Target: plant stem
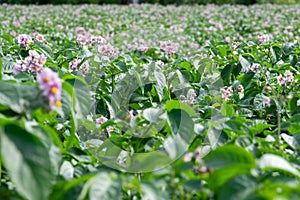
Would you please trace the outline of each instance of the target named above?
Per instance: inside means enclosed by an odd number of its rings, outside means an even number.
[[[114,92],[115,86],[115,75],[113,74],[111,78],[112,78],[112,94]]]
[[[174,166],[172,163],[171,167],[172,167],[171,171],[171,175],[170,179],[171,177],[171,181],[172,195],[172,200],[176,200],[176,187],[175,183],[176,185],[175,180],[175,173]]]
[[[141,179],[142,173],[140,172],[138,172],[137,175],[139,181],[141,181]]]
[[[281,145],[281,138],[280,140],[281,130],[281,118],[280,114],[281,108],[279,104],[278,98],[276,98],[275,103],[276,103],[277,115],[277,137],[278,137],[277,141],[279,150],[281,150],[280,143]]]
[[[2,163],[0,158],[0,185],[1,187],[2,174]]]

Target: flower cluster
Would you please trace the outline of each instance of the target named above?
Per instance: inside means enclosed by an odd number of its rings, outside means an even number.
[[[74,59],[73,61],[69,62],[69,69],[73,71],[78,71],[78,66],[81,62],[81,59]]]
[[[134,113],[133,112],[135,111],[131,110],[130,110],[126,117],[126,119],[130,119],[130,120],[134,118]]]
[[[226,37],[225,40],[225,42],[230,43],[231,39],[230,37]]]
[[[196,95],[193,91],[193,93],[187,95],[187,97],[183,95],[180,95],[180,101],[188,104],[194,104],[196,102],[195,97],[196,99]]]
[[[89,70],[89,62],[87,61],[85,62],[80,66],[79,70],[84,74],[86,74]]]
[[[90,44],[93,45],[97,44],[102,45],[106,44],[107,42],[103,37],[99,36],[91,36],[89,42],[90,40]]]
[[[149,47],[146,45],[141,45],[140,47],[140,51],[143,51],[141,52],[146,53],[148,51]]]
[[[242,99],[244,96],[244,89],[243,85],[240,84],[236,86],[234,83],[233,86],[225,86],[220,89],[222,97],[222,99],[227,100],[229,100],[231,96],[233,96],[234,93],[237,93],[239,97],[239,99]]]
[[[206,167],[204,162],[202,158],[205,150],[203,147],[198,147],[194,152],[190,152],[186,154],[185,154],[183,158],[184,162],[191,162],[193,159],[195,162],[194,170],[199,173],[202,174],[211,173],[211,170]]]
[[[83,61],[80,59],[74,59],[73,61],[69,62],[69,69],[72,71],[80,71],[85,74],[86,73],[89,71],[89,62],[87,61],[81,64],[81,65],[79,64]]]
[[[240,42],[233,42],[231,46],[233,50],[236,50],[237,48],[240,44]]]
[[[101,118],[97,118],[96,121],[96,126],[97,128],[102,127],[100,126],[109,120],[105,117],[99,117]],[[106,130],[108,134],[109,137],[111,132],[112,131],[115,129],[111,126],[108,126],[106,129]]]
[[[176,53],[178,49],[177,45],[172,42],[173,41],[167,40],[169,41],[165,41],[160,44],[160,49],[165,52],[166,52],[171,55],[175,54]]]
[[[99,53],[105,56],[110,57],[114,57],[118,55],[118,50],[111,45],[109,44],[103,44],[105,45],[100,45],[98,48],[98,53]]]
[[[229,96],[230,98],[233,94],[232,86],[229,87],[225,86],[224,87],[220,89],[222,96],[223,99],[225,100],[229,100]]]
[[[25,34],[22,34],[18,36],[17,39],[18,44],[23,48],[28,48],[29,44],[33,42],[32,41],[29,36]]]
[[[284,86],[288,83],[293,83],[294,81],[294,77],[292,72],[288,71],[287,70],[284,74],[284,76],[281,75],[277,76],[278,85],[279,84],[282,86]]]
[[[260,71],[260,64],[256,63],[253,63],[251,66],[246,68],[246,73],[252,72],[257,73],[261,72]]]
[[[36,32],[32,34],[34,35],[33,36],[35,40],[41,43],[43,43],[45,40],[43,35],[37,32]]]
[[[261,97],[263,98],[263,104],[268,107],[272,106],[271,105],[271,99],[269,97],[265,96]]]
[[[61,96],[61,90],[62,88],[61,81],[58,76],[58,74],[54,72],[50,69],[48,68],[44,68],[37,76],[37,80],[39,84],[39,88],[43,91],[43,95],[48,99],[50,107],[52,110],[54,107],[58,107],[62,106],[62,103],[60,102]]]
[[[163,61],[159,60],[155,62],[155,65],[158,66],[163,67],[165,63]]]
[[[99,36],[90,35],[86,34],[85,35],[79,34],[77,37],[76,42],[78,45],[83,46],[92,46],[97,44],[102,45],[106,44],[107,42],[103,37]]]
[[[46,59],[47,59],[43,54],[39,54],[34,50],[29,50],[29,56],[26,57],[24,61],[24,62],[20,60],[17,60],[15,64],[15,71],[14,69],[15,74],[18,74],[19,72],[23,72],[27,71],[36,72],[40,70],[44,65],[46,63]]]
[[[99,127],[108,120],[106,117],[99,117],[101,118],[97,118],[96,121],[96,126]]]
[[[262,43],[267,42],[271,40],[271,36],[268,34],[264,34],[257,37],[259,43]]]
[[[243,85],[238,85],[237,88],[240,100],[241,99],[244,97],[244,89]]]
[[[84,35],[78,35],[77,39],[76,40],[77,44],[84,46],[86,46],[89,41],[88,42],[88,37]]]

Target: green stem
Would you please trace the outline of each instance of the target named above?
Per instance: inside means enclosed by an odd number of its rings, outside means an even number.
[[[139,181],[141,181],[141,179],[142,173],[140,172],[138,172],[137,175]]]
[[[281,141],[280,137],[281,135],[281,118],[280,114],[281,108],[279,104],[278,98],[276,98],[275,103],[276,103],[277,115],[277,137],[278,137],[277,141],[279,150],[281,150],[281,145],[280,147]]]
[[[112,78],[111,82],[112,80],[112,94],[114,92],[115,86],[115,75],[112,75],[111,79]]]
[[[0,185],[1,187],[2,174],[2,160],[0,158]]]
[[[175,177],[175,173],[174,166],[172,163],[171,168],[172,166],[171,173],[171,184],[172,196],[172,200],[176,200],[176,188]]]

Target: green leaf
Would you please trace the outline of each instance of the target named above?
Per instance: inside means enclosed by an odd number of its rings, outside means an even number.
[[[227,57],[227,51],[226,46],[218,46],[219,51],[221,56],[223,57]]]
[[[164,96],[164,89],[166,85],[166,79],[164,75],[161,71],[154,71],[154,75],[156,82],[155,87],[159,97],[159,98],[161,102]]]
[[[53,130],[50,130],[50,128],[45,129],[38,125],[39,124],[35,122],[31,122],[27,121],[25,124],[25,128],[26,130],[39,138],[47,150],[49,154],[49,157],[51,161],[51,168],[55,174],[58,174],[58,171],[61,160],[61,155],[59,150],[57,146],[54,145],[54,142],[58,143],[60,140],[57,135],[57,133],[56,132],[54,136],[53,134]]]
[[[142,195],[142,199],[152,200],[165,199],[171,199],[166,191],[162,191],[159,187],[158,189],[156,182],[158,181],[153,182],[147,181],[148,182],[144,181],[141,184],[141,188],[143,192]]]
[[[1,35],[0,37],[4,39],[9,43],[6,44],[11,45],[13,44],[13,37],[9,34],[3,34],[5,35]]]
[[[249,126],[249,130],[251,131],[253,135],[261,133],[266,129],[273,127],[274,127],[274,125],[268,124],[266,121],[262,120],[255,120],[253,123],[253,125]]]
[[[242,85],[246,88],[251,82],[252,78],[254,77],[255,73],[252,72],[248,73],[242,74],[238,76],[238,80],[240,80],[241,84]]]
[[[291,43],[286,43],[284,44],[282,49],[284,54],[288,54],[289,53],[294,49],[295,49],[296,45],[295,47],[295,44]]]
[[[229,104],[228,105],[226,101],[225,100],[222,104],[221,109],[221,114],[227,117],[231,117],[230,118],[234,116],[235,112],[233,106]]]
[[[64,181],[58,182],[53,186],[51,190],[51,194],[49,196],[48,200],[52,200],[70,199],[76,199],[78,198],[83,187],[83,183],[95,176],[95,174],[88,174],[75,179],[73,179],[70,181]]]
[[[52,61],[53,63],[52,57],[53,59],[53,53],[51,49],[48,45],[38,42],[35,43],[38,48],[39,46],[39,50],[44,54],[46,54],[44,55],[48,57],[46,58],[50,58]]]
[[[191,117],[193,117],[197,116],[197,115],[193,108],[188,105],[188,104],[181,102],[177,100],[172,100],[168,102],[165,105],[164,109],[169,112],[174,109],[181,109],[188,113]]]
[[[261,110],[266,106],[264,102],[264,98],[263,100],[264,95],[261,93],[259,94],[257,94],[254,99],[253,105],[256,110]]]
[[[272,55],[272,62],[275,63],[278,61],[279,61],[281,54],[281,48],[277,46],[272,46],[270,50],[270,51]]]
[[[219,71],[216,66],[216,65],[211,58],[205,58],[201,60],[195,60],[193,63],[193,64],[198,72],[200,76],[199,78],[200,80],[198,81],[205,81],[208,83],[206,84],[211,84],[215,83],[218,79],[220,75]]]
[[[15,63],[11,61],[8,57],[3,57],[2,60],[2,69],[4,73],[12,73],[14,72],[15,64]]]
[[[221,76],[224,82],[224,84],[229,84],[230,82],[230,78],[232,71],[232,66],[229,64],[227,65],[223,68],[221,72]]]
[[[180,67],[186,69],[186,70],[190,70],[191,66],[191,64],[189,62],[185,61],[183,63],[182,61],[179,65]]]
[[[263,170],[269,170],[267,169],[276,170],[282,170],[294,175],[298,177],[300,177],[300,175],[299,171],[295,168],[287,161],[283,158],[277,155],[271,154],[265,154],[259,159],[258,164]]]
[[[61,166],[59,173],[62,177],[64,177],[65,180],[72,180],[74,177],[74,169],[73,165],[69,162],[68,161],[64,161],[62,165]]]
[[[70,95],[64,90],[63,89],[61,93],[61,97],[62,107],[60,108],[56,108],[56,110],[61,117],[65,119],[69,118],[69,117],[72,112],[72,100]]]
[[[85,49],[81,50],[78,54],[78,58],[88,58],[93,56],[93,53],[91,52],[87,49]]]
[[[144,110],[143,113],[144,118],[150,122],[151,123],[158,123],[160,119],[159,120],[159,116],[162,114],[162,110],[155,108],[148,108]]]
[[[236,164],[214,170],[213,172],[210,176],[208,180],[209,189],[210,188],[213,190],[217,190],[218,188],[222,188],[223,186],[227,181],[235,176],[243,174],[247,174],[250,173],[251,165],[239,164]]]
[[[164,142],[164,146],[170,158],[174,160],[181,156],[185,151],[187,151],[189,144],[191,143],[194,136],[194,124],[192,120],[185,111],[181,110],[173,110],[169,112],[168,113],[168,121],[172,131],[172,135],[170,137],[166,138]]]
[[[32,109],[40,107],[43,103],[41,98],[38,98],[39,92],[38,86],[28,85],[15,84],[3,81],[0,81],[0,104],[8,106],[14,111],[18,113],[21,113],[26,111],[30,108]]]
[[[2,73],[3,63],[2,58],[0,58],[0,82],[2,79]]]
[[[297,140],[297,138],[298,137],[299,137],[299,134],[292,136],[288,135],[284,133],[282,134],[281,135],[281,136],[288,145],[294,149],[295,149],[299,148],[299,144]],[[294,136],[298,136],[297,137],[296,137]]]
[[[203,159],[206,165],[209,169],[217,169],[234,165],[238,164],[242,164],[246,165],[250,167],[254,167],[255,165],[255,161],[252,155],[247,151],[243,148],[235,145],[226,145],[219,147],[211,152],[206,156]]]
[[[242,66],[244,72],[245,71],[246,71],[247,68],[250,67],[250,62],[241,55],[239,57],[239,61]]]
[[[15,185],[18,193],[27,199],[33,200],[37,200],[46,199],[49,194],[52,181],[55,176],[54,171],[52,168],[51,162],[49,154],[47,150],[39,138],[35,136],[16,125],[12,124],[8,124],[0,130],[1,136],[0,134],[1,156],[5,166],[9,173],[10,177]]]
[[[121,179],[117,177],[115,173],[111,173],[101,172],[87,182],[84,189],[82,190],[86,190],[87,187],[88,189],[88,199],[91,200],[100,200],[98,199],[105,200],[109,200],[113,199],[117,200],[122,198],[122,184]],[[85,199],[82,194],[81,197],[77,200],[81,200]]]
[[[74,100],[75,97],[76,101],[74,102],[73,100],[73,104],[75,103],[75,118],[78,119],[86,119],[86,117],[90,112],[92,106],[91,97],[89,90],[89,89],[86,83],[80,79],[76,78],[67,77],[65,80],[67,82],[73,87],[73,92],[71,95],[72,99]],[[70,95],[70,92],[72,92],[72,90],[64,85],[64,87]]]
[[[256,179],[254,177],[247,175],[242,175],[235,177],[229,181],[222,187],[220,192],[217,195],[217,199],[220,200],[225,200],[223,199],[230,200],[237,200],[235,199],[242,200],[248,200],[253,198],[249,197],[252,197],[254,192],[257,187],[258,183]],[[257,199],[258,198],[254,198],[253,199]]]
[[[300,124],[291,124],[288,129],[288,132],[293,135],[300,133]]]

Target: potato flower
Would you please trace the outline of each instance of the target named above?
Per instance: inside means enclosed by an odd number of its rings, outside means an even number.
[[[22,34],[17,37],[17,41],[20,46],[24,48],[28,48],[28,45],[33,42],[31,40],[26,34]]]
[[[63,104],[60,102],[61,96],[62,84],[60,78],[59,80],[58,74],[54,72],[50,69],[48,68],[44,68],[37,76],[37,82],[38,80],[40,90],[43,91],[43,95],[48,99],[51,110],[52,109],[55,107],[59,107]]]

